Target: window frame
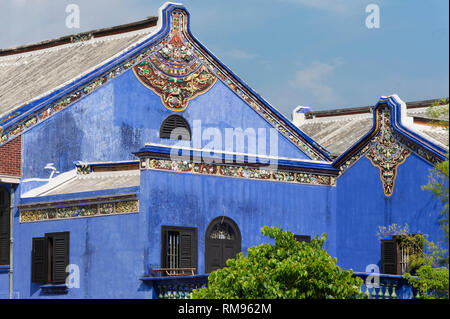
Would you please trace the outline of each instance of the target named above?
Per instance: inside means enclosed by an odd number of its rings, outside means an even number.
[[[33,243],[32,248],[32,282],[37,283],[50,284],[54,285],[65,284],[67,276],[66,268],[70,263],[70,232],[66,231],[67,232],[59,232],[45,233],[45,237],[38,237],[32,238]],[[41,244],[42,256],[38,255],[36,251],[38,247],[36,245]],[[41,265],[42,269],[37,267],[39,267],[39,263],[43,263]],[[63,241],[57,244],[57,241]]]
[[[197,274],[198,272],[198,229],[195,227],[191,227],[173,226],[161,225],[161,250],[160,248],[161,255],[161,268],[168,268],[167,261],[168,247],[167,236],[169,232],[178,232],[180,237],[178,250],[178,265],[180,269],[185,268],[195,268],[194,273]],[[182,244],[182,234],[186,234],[190,233],[192,237],[191,240],[191,256],[190,254],[191,263],[190,267],[182,267],[182,262],[180,259],[182,255],[180,248]]]

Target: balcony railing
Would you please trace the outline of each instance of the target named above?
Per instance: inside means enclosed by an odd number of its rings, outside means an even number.
[[[361,292],[369,299],[421,299],[422,297],[418,290],[414,289],[401,275],[393,275],[359,272],[355,272],[352,276],[362,278],[364,283],[361,288]],[[140,280],[152,285],[155,290],[156,297],[159,299],[189,299],[192,290],[207,286],[208,280],[208,273],[203,275],[182,275],[170,276],[144,277]]]
[[[197,289],[206,286],[208,281],[208,274],[203,275],[179,275],[173,276],[151,277],[145,277],[141,278],[141,280],[153,286],[156,295],[158,299],[189,299],[191,293],[193,289]]]
[[[361,290],[367,298],[372,299],[422,299],[419,290],[415,289],[400,275],[394,275],[382,274],[359,272],[353,273],[353,277],[358,277],[363,279],[364,283]]]

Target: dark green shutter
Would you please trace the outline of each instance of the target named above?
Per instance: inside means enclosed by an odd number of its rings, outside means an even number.
[[[391,274],[395,275],[399,274],[398,265],[398,247],[396,239],[385,239],[381,241],[381,272],[384,274]]]
[[[169,264],[168,259],[169,241],[169,233],[177,233],[179,241],[178,242],[178,246],[176,249],[178,256],[178,268],[196,268],[197,273],[197,229],[188,227],[161,226],[161,240],[162,238],[161,247],[161,262],[162,268],[167,268]]]
[[[10,217],[10,209],[9,192],[5,189],[0,187],[0,265],[8,265],[10,261]]]
[[[163,122],[160,128],[160,138],[166,138],[170,139],[174,135],[178,139],[187,140],[191,140],[191,132],[190,127],[188,123],[182,116],[178,115],[169,115]]]
[[[184,229],[180,228],[180,233],[179,256],[179,262],[180,268],[197,268],[197,245],[196,232],[191,229]]]
[[[47,281],[47,267],[48,269],[47,260],[47,251],[48,247],[47,242],[47,238],[33,238],[32,241],[32,282],[37,283],[43,283]]]
[[[66,268],[69,263],[69,232],[64,232],[62,233],[45,234],[48,237],[52,236],[53,244],[53,252],[52,275],[52,282],[55,284],[61,284],[65,283],[66,279]]]

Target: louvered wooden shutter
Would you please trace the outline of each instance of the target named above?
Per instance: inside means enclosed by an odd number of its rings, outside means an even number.
[[[65,283],[66,279],[66,268],[69,263],[69,232],[64,232],[62,233],[45,234],[47,236],[51,236],[53,240],[53,254],[52,277],[52,282],[55,284],[61,284]]]
[[[9,265],[10,253],[10,208],[9,193],[4,189],[0,187],[0,265]]]
[[[0,265],[8,265],[9,263],[10,256],[9,252],[10,248],[10,237],[9,233],[10,223],[9,209],[4,209],[0,208]]]
[[[180,229],[180,239],[179,260],[180,268],[197,268],[197,247],[196,232],[191,229]]]
[[[187,140],[191,140],[191,132],[190,127],[186,120],[182,116],[176,115],[171,115],[164,120],[160,128],[160,138],[170,138],[175,136],[178,139]]]
[[[391,274],[395,275],[400,274],[398,268],[398,247],[396,239],[385,239],[381,241],[381,268],[382,268],[381,272],[384,274]]]
[[[197,272],[197,228],[182,227],[162,226],[161,230],[162,234],[161,257],[161,263],[163,268],[167,268],[174,262],[168,261],[175,255],[178,262],[178,268],[196,268]],[[169,246],[169,238],[172,238],[172,242],[176,237],[177,241],[175,248],[173,243]]]
[[[47,242],[47,238],[33,238],[32,241],[32,282],[37,283],[43,283],[47,281],[47,251],[48,247]]]

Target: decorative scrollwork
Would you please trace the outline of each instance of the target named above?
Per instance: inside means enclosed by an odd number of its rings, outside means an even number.
[[[397,140],[396,136],[393,132],[391,121],[391,113],[387,107],[381,107],[377,110],[378,124],[378,131],[371,141],[371,149],[366,153],[366,157],[370,160],[372,164],[380,169],[380,176],[383,186],[384,194],[390,197],[393,193],[398,166],[404,162],[411,153],[411,151],[406,148]]]

